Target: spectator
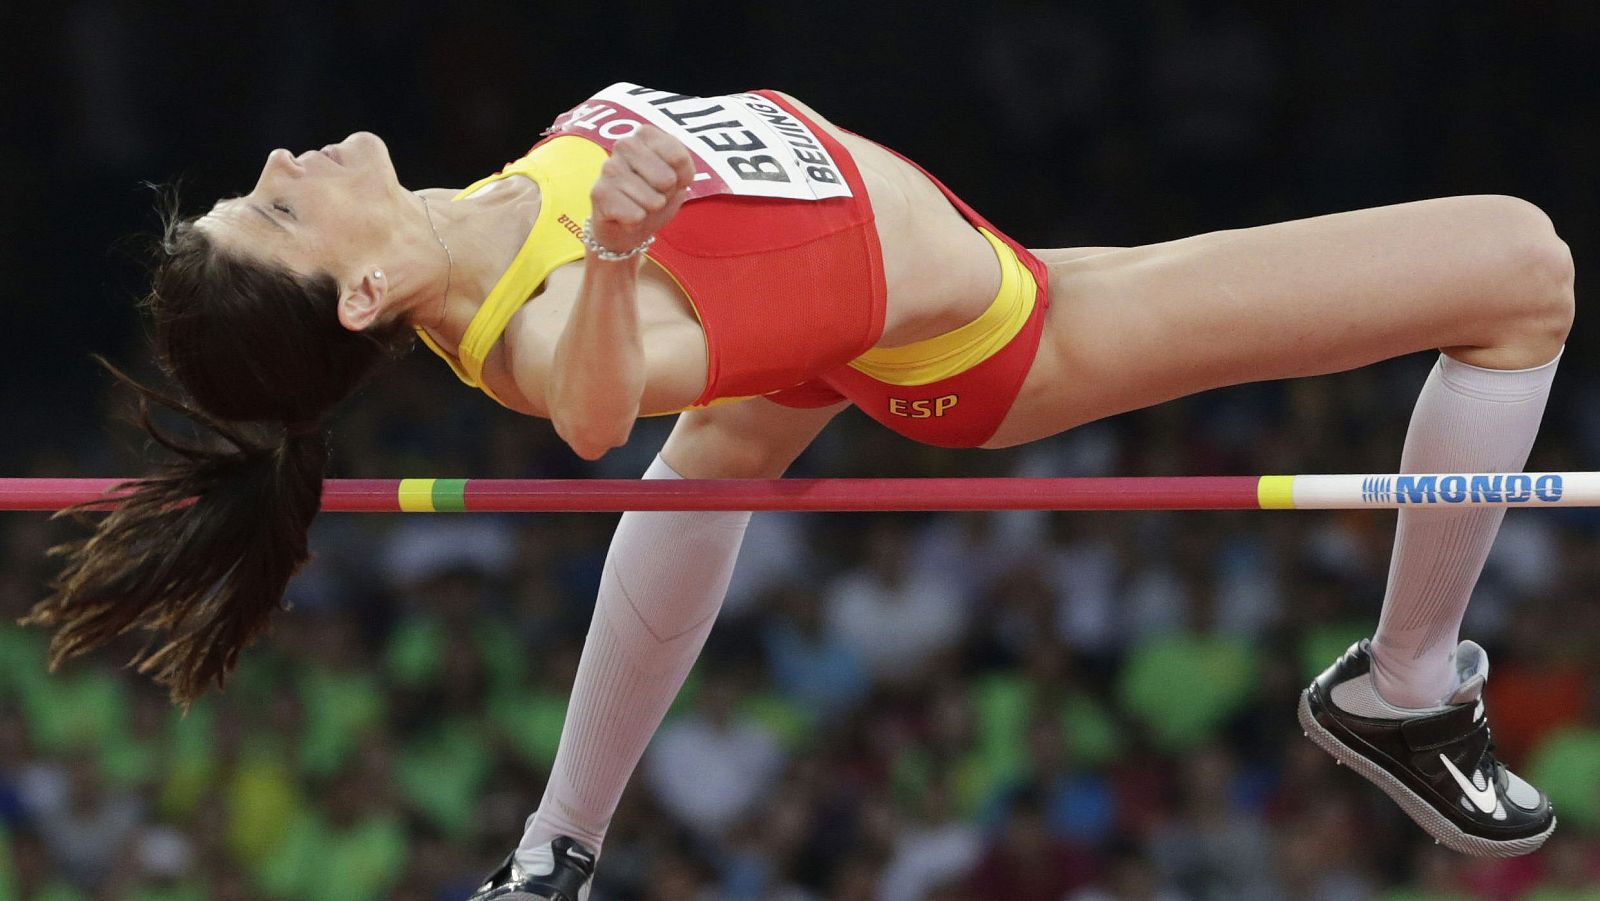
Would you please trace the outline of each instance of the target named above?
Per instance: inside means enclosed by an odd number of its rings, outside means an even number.
[[[143,807],[136,795],[108,790],[93,758],[79,754],[67,766],[34,765],[23,775],[22,795],[28,821],[35,826],[51,856],[75,884],[88,889],[107,877],[123,856],[145,818]]]
[[[1192,751],[1176,762],[1182,768],[1181,800],[1176,817],[1153,834],[1149,851],[1160,873],[1187,894],[1202,900],[1255,901],[1289,897],[1279,885],[1264,824],[1239,810],[1233,798],[1235,762],[1227,748],[1213,746]]]
[[[1181,893],[1162,880],[1148,859],[1129,844],[1123,843],[1112,849],[1104,868],[1104,874],[1092,884],[1068,896],[1067,901],[1190,901],[1189,897]]]
[[[873,522],[867,537],[865,564],[844,574],[829,588],[825,602],[830,632],[863,661],[875,682],[906,686],[925,676],[926,669],[936,655],[957,645],[966,630],[967,616],[964,600],[948,584],[912,568],[905,525],[895,520],[881,519]]]
[[[847,712],[865,699],[871,681],[864,666],[855,650],[839,637],[825,630],[820,603],[813,592],[792,584],[770,593],[762,605],[772,612],[762,637],[775,688],[805,707],[819,722]]]
[[[662,807],[705,841],[716,843],[754,807],[780,776],[785,758],[776,736],[760,724],[738,715],[743,693],[737,681],[724,673],[707,673],[700,684],[692,713],[666,723],[649,746],[644,763],[643,778]]]
[[[1057,901],[1092,883],[1098,875],[1099,863],[1089,850],[1055,836],[1047,824],[1044,791],[1031,786],[1023,789],[1013,798],[1003,827],[990,843],[968,879],[967,883],[970,896],[1012,899],[1016,901]]]
[[[949,788],[943,780],[936,780],[918,797],[908,802],[912,810],[898,829],[893,852],[879,880],[878,901],[918,901],[942,887],[962,882],[981,856],[983,848],[980,836],[975,828],[956,817],[952,808]]]

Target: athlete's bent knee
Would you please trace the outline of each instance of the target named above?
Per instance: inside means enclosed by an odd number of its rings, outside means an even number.
[[[1572,326],[1575,314],[1575,270],[1570,247],[1558,237],[1552,237],[1541,250],[1540,270],[1544,273],[1548,296],[1543,301],[1541,321],[1545,334],[1551,339],[1564,344]]]
[[[1574,266],[1570,248],[1558,235],[1550,217],[1539,207],[1525,200],[1509,196],[1489,195],[1477,199],[1484,205],[1484,213],[1493,218],[1499,252],[1499,267],[1504,279],[1504,295],[1511,304],[1508,311],[1512,331],[1524,340],[1542,346],[1548,345],[1552,353],[1566,340],[1574,315]]]

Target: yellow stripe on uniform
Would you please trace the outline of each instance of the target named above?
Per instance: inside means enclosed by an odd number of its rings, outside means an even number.
[[[1293,490],[1294,476],[1261,476],[1258,483],[1258,503],[1260,509],[1294,509]]]
[[[428,478],[401,479],[398,491],[399,508],[403,512],[436,512],[433,494],[436,479]]]
[[[977,229],[989,241],[1000,263],[1001,281],[995,299],[978,318],[945,334],[899,347],[870,349],[847,365],[878,381],[897,386],[921,386],[956,376],[979,365],[1008,345],[1025,328],[1037,302],[1037,282],[1012,248],[986,229]]]

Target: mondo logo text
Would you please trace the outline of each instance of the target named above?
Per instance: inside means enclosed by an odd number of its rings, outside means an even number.
[[[1563,480],[1560,474],[1547,473],[1543,474],[1481,475],[1399,475],[1394,480],[1394,499],[1398,504],[1511,503],[1552,503],[1560,501],[1563,494]]]

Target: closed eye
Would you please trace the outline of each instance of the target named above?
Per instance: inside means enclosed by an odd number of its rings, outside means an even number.
[[[294,218],[293,210],[285,204],[279,202],[275,202],[271,205],[273,209],[286,214],[293,218]]]

